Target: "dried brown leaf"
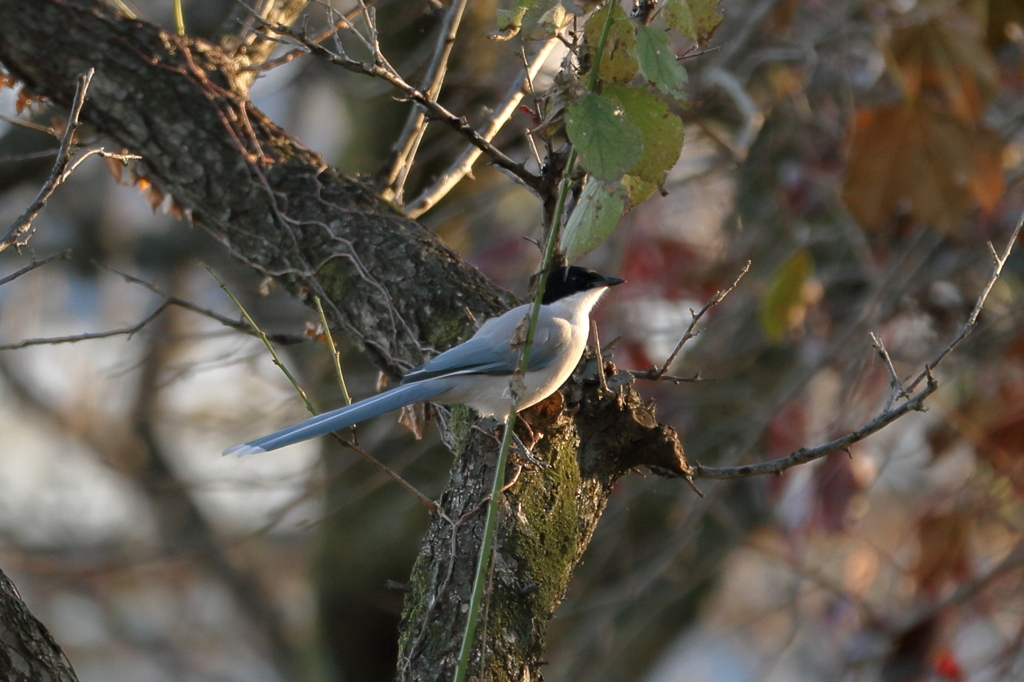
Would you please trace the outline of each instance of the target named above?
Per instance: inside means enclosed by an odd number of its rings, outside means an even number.
[[[897,213],[905,213],[946,233],[955,233],[967,212],[976,206],[990,210],[1002,194],[1004,186],[1001,164],[1002,139],[990,131],[966,124],[956,118],[946,115],[924,102],[862,111],[856,117],[843,199],[864,229],[877,230],[884,226]]]

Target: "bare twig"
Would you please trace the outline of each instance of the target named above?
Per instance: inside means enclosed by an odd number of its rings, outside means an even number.
[[[72,160],[72,148],[76,131],[79,125],[79,117],[95,70],[91,68],[79,78],[78,83],[66,127],[52,172],[36,198],[24,213],[11,225],[0,240],[0,252],[11,246],[19,249],[28,243],[33,222],[57,187],[65,181],[68,176]]]
[[[167,294],[154,284],[118,270],[104,265],[98,265],[105,270],[120,277],[129,283],[141,286],[162,297],[168,303],[196,313],[213,320],[229,328],[254,336],[259,336],[244,319],[235,319],[227,317],[182,298]],[[306,334],[266,333],[269,340],[276,343],[290,345],[307,342],[309,338]]]
[[[758,464],[734,467],[717,468],[704,466],[698,463],[692,465],[694,478],[728,479],[767,474],[779,474],[783,471],[845,449],[871,435],[910,412],[925,410],[923,403],[939,386],[929,371],[926,386],[908,401],[889,411],[883,413],[867,424],[839,438],[812,449],[802,448],[787,456]]]
[[[70,257],[71,249],[66,250],[49,256],[41,260],[35,261],[7,276],[0,279],[0,285],[6,284],[20,277],[37,268],[47,264],[55,260],[66,260]]]
[[[692,377],[684,377],[666,374],[659,376],[655,376],[654,370],[646,370],[642,371],[636,370],[625,370],[637,379],[654,380],[669,381],[675,384],[684,383],[691,383],[713,381],[713,379],[705,379],[700,372],[695,373]]]
[[[341,359],[340,354],[335,343],[319,296],[315,296],[314,299],[318,313],[320,317],[322,326],[332,354],[336,372],[343,398],[346,405],[351,405],[353,402],[348,391],[341,364]],[[355,425],[351,428],[355,431]]]
[[[53,149],[52,149],[20,154],[4,155],[0,156],[0,163],[10,163],[19,162],[55,156],[59,150]]]
[[[308,53],[308,49],[302,47],[291,50],[278,58],[258,64],[245,66],[239,69],[240,72],[260,72],[272,69],[292,61],[296,58]],[[334,21],[330,27],[310,39],[317,44],[337,34],[339,30],[351,28],[350,21],[362,12],[361,8],[356,7]],[[244,9],[262,20],[263,17],[247,6],[243,4]],[[264,38],[273,38],[268,35]]]
[[[336,433],[330,435],[339,443],[355,452],[366,461],[374,466],[384,473],[399,485],[414,496],[428,511],[432,515],[437,512],[437,508],[435,504],[421,492],[397,473],[365,450],[361,446],[342,437]]]
[[[875,333],[869,332],[872,341],[872,345],[885,365],[890,381],[891,392],[882,412],[888,412],[897,399],[906,395],[906,393],[896,372],[889,354],[880,338]]]
[[[270,354],[274,363],[284,374],[303,401],[307,409],[311,414],[316,415],[317,411],[306,393],[297,380],[283,362],[267,336],[248,313],[240,302],[210,267],[203,264],[206,269],[237,308],[245,320],[257,334]]]
[[[929,368],[935,368],[952,350],[956,348],[975,327],[986,299],[1001,273],[1002,269],[1012,250],[1013,246],[1017,240],[1024,225],[1024,214],[1022,214],[1002,254],[997,253],[990,241],[988,245],[993,259],[993,273],[980,295],[964,326],[956,337],[940,353],[906,388],[906,392],[911,392],[924,378]]]
[[[134,20],[138,18],[136,14],[130,10],[123,0],[113,0],[114,4],[130,19]]]
[[[458,116],[431,99],[422,91],[407,82],[387,60],[380,51],[372,21],[372,8],[368,8],[363,12],[369,23],[371,36],[367,38],[357,32],[353,33],[370,49],[373,56],[373,62],[363,62],[352,59],[345,54],[338,39],[335,43],[335,51],[283,25],[265,23],[266,27],[276,33],[287,36],[305,48],[309,53],[322,58],[347,70],[384,80],[401,92],[403,96],[422,107],[429,117],[444,123],[463,136],[490,158],[493,163],[513,175],[536,192],[542,191],[542,179],[528,171],[524,164],[514,161],[494,146],[482,135],[476,132],[464,117]]]
[[[924,402],[938,387],[933,371],[964,339],[974,329],[989,294],[1000,274],[1024,225],[1024,214],[1022,214],[1001,255],[989,244],[994,262],[992,274],[979,295],[975,305],[963,328],[932,362],[927,364],[915,380],[901,389],[900,395],[908,399],[896,407],[885,409],[869,423],[826,444],[810,449],[802,448],[787,456],[753,465],[721,468],[707,467],[698,463],[693,465],[694,478],[730,479],[771,473],[777,475],[789,468],[815,460],[838,451],[847,450],[853,444],[877,432],[889,424],[911,412],[925,410]],[[923,380],[926,384],[921,390],[916,389]],[[896,372],[891,369],[891,378]],[[897,378],[894,384],[900,384]]]
[[[413,218],[417,218],[434,206],[460,181],[466,176],[484,151],[479,145],[467,148],[452,165],[416,198],[405,207],[406,213]],[[532,90],[530,84],[539,72],[553,49],[560,43],[557,39],[551,39],[541,46],[528,69],[524,69],[524,76],[509,92],[501,106],[496,109],[490,120],[480,134],[483,139],[490,142],[504,126],[514,113],[528,90]],[[531,137],[527,134],[534,156],[538,156]]]
[[[669,367],[673,362],[681,350],[684,344],[699,333],[695,328],[700,319],[713,307],[721,303],[728,294],[737,287],[738,283],[749,270],[751,263],[749,259],[730,286],[717,292],[700,310],[695,312],[691,309],[691,321],[686,331],[661,367],[657,369],[653,368],[646,371],[629,371],[633,376],[638,378],[656,380],[662,379],[666,374]],[[699,374],[690,380],[676,377],[669,377],[675,381],[695,381],[699,379]]]
[[[31,121],[18,118],[0,115],[0,120],[14,125],[50,135],[60,140],[62,135],[53,128],[49,126],[42,125]]]
[[[386,199],[393,200],[400,205],[403,201],[404,186],[428,123],[426,115],[421,108],[416,107],[410,113],[401,136],[394,146],[395,154],[384,183],[385,189],[383,194]],[[424,80],[427,85],[424,93],[433,102],[437,101],[447,71],[448,63],[468,0],[455,0],[448,9],[441,27],[437,44]]]
[[[152,322],[171,305],[171,301],[165,300],[151,313],[138,323],[129,327],[101,332],[87,333],[76,335],[30,339],[10,344],[0,345],[0,351],[14,350],[39,345],[55,345],[122,336],[131,337],[143,329]]]
[[[600,391],[600,397],[603,398],[610,393],[607,383],[604,366],[604,362],[598,329],[596,319],[591,318],[590,323],[590,331],[594,340],[595,350],[598,366],[598,375]]]

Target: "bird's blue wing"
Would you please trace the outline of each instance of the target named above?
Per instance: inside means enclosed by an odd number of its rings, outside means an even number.
[[[511,340],[524,315],[523,306],[487,322],[474,337],[432,359],[423,365],[408,372],[402,380],[402,384],[409,384],[443,376],[474,374],[512,374],[519,360],[520,349],[511,347]],[[542,317],[537,324],[539,331],[531,350],[528,371],[537,371],[547,366],[569,340],[568,324],[542,312]]]

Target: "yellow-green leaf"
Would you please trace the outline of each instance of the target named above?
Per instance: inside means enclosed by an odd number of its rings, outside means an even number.
[[[811,257],[807,250],[800,250],[776,271],[761,299],[760,312],[761,329],[767,339],[774,344],[781,342],[792,329],[802,324],[807,308],[804,295],[804,285],[811,277],[813,266]]]
[[[552,37],[564,26],[567,20],[567,12],[561,5],[559,0],[531,0],[532,6],[523,14],[521,26],[523,35],[526,39],[540,40]]]
[[[510,8],[506,10],[498,9],[496,13],[497,30],[504,32],[518,32],[521,26],[523,17],[528,10],[535,5],[536,0],[516,0]]]
[[[621,85],[610,85],[603,90],[605,96],[614,100],[622,107],[628,120],[639,130],[643,141],[642,154],[635,165],[627,169],[628,173],[656,186],[662,185],[668,172],[678,160],[684,137],[683,125],[679,117],[669,112],[667,105],[659,95],[648,91],[645,87],[632,87]]]
[[[601,80],[605,82],[629,82],[638,74],[640,66],[636,54],[637,43],[636,24],[626,16],[617,2],[609,2],[599,10],[593,13],[584,28],[584,39],[591,48],[596,51],[606,20],[609,7],[613,13],[608,36],[599,64],[598,71]]]
[[[631,208],[641,203],[653,194],[657,187],[655,183],[649,182],[635,175],[625,174],[621,181],[627,192],[629,203],[629,207]]]
[[[699,41],[709,35],[723,19],[717,10],[718,0],[666,0],[662,15],[670,27],[687,37]]]

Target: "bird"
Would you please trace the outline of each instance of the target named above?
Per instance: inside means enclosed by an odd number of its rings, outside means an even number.
[[[531,304],[524,304],[485,321],[471,338],[406,373],[398,386],[374,396],[316,416],[268,435],[224,450],[223,455],[245,456],[270,451],[347,428],[363,421],[418,402],[431,401],[443,404],[466,404],[483,417],[507,418],[512,402],[511,379],[518,365],[521,350],[514,344],[519,326],[530,313]],[[516,409],[526,409],[553,394],[568,378],[577,365],[585,349],[590,329],[590,313],[607,289],[626,281],[579,266],[563,266],[550,269],[543,294],[530,357]]]

